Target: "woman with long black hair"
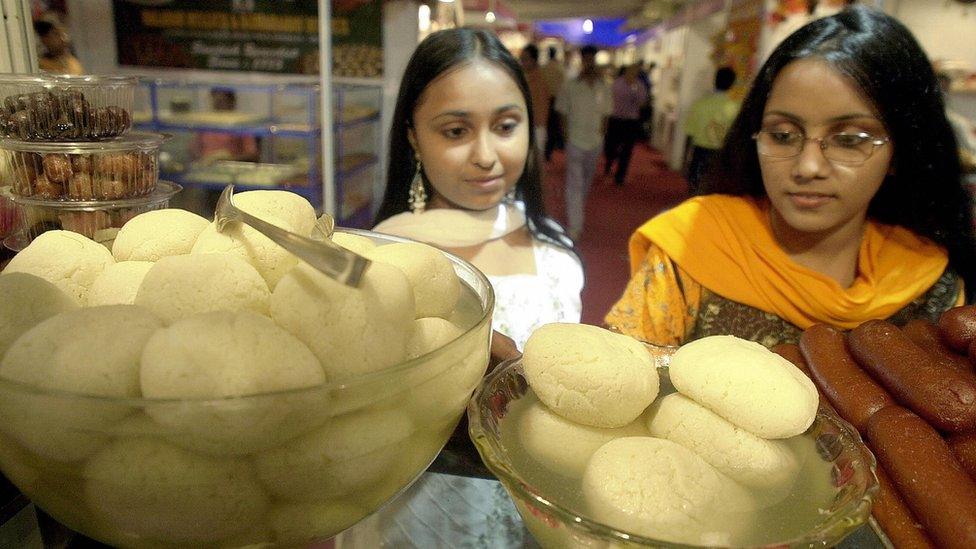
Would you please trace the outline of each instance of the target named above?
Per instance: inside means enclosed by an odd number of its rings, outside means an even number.
[[[462,28],[433,33],[419,45],[406,68],[391,126],[389,164],[385,196],[377,216],[374,230],[427,242],[469,260],[489,277],[496,294],[493,329],[513,339],[519,349],[533,329],[548,322],[579,322],[581,311],[582,268],[572,243],[561,226],[544,213],[531,95],[520,66],[492,32]]]
[[[901,324],[912,318],[937,319],[941,312],[964,301],[964,290],[976,288],[976,264],[970,201],[960,184],[960,166],[955,142],[931,64],[911,33],[895,19],[871,9],[854,7],[804,26],[778,46],[761,69],[705,183],[706,196],[693,198],[649,221],[635,232],[630,241],[632,276],[624,295],[607,315],[606,323],[625,333],[656,343],[675,344],[712,334],[732,334],[768,345],[795,341],[802,330],[818,322],[849,329],[869,319],[882,318]]]

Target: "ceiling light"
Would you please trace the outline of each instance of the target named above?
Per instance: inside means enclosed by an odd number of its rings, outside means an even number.
[[[593,23],[591,19],[585,19],[582,25],[582,29],[585,34],[591,34],[593,31]]]

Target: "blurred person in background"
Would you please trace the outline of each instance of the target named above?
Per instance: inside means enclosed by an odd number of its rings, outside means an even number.
[[[40,70],[54,74],[79,75],[84,74],[84,70],[80,62],[70,50],[70,36],[61,24],[47,20],[39,20],[34,22],[34,29],[40,40],[41,50],[39,60],[39,66]]]
[[[561,123],[566,135],[566,169],[565,198],[570,237],[575,241],[582,235],[584,224],[584,208],[596,169],[603,139],[607,126],[607,119],[612,110],[612,100],[610,88],[604,81],[595,61],[597,48],[588,44],[580,50],[581,66],[578,77],[565,82],[557,98],[556,109],[561,117]]]
[[[617,165],[614,179],[616,186],[622,186],[625,181],[633,147],[640,134],[640,108],[647,102],[648,89],[637,76],[641,66],[635,64],[622,68],[622,74],[616,78],[612,86],[613,110],[608,122],[604,143],[604,175],[609,175],[616,160]]]
[[[536,141],[536,148],[541,155],[546,150],[547,132],[547,127],[549,115],[549,107],[554,93],[548,85],[545,77],[538,63],[539,55],[538,47],[533,44],[529,44],[523,48],[519,58],[531,95],[534,120],[534,130]]]
[[[646,65],[646,69],[642,63],[641,68],[637,78],[645,85],[648,91],[646,100],[640,109],[639,119],[640,121],[640,132],[639,139],[646,141],[650,139],[653,128],[653,86],[651,76],[656,65],[653,61]]]
[[[728,91],[733,85],[736,79],[736,73],[732,68],[722,67],[716,71],[714,82],[714,92],[695,101],[691,107],[685,123],[686,143],[686,170],[689,187],[689,195],[698,195],[701,190],[701,182],[705,172],[723,143],[726,133],[734,120],[739,109],[739,103],[729,95]]]
[[[562,64],[557,58],[558,49],[551,45],[548,49],[548,62],[541,69],[551,96],[547,106],[548,110],[547,123],[547,139],[544,149],[545,160],[547,161],[551,158],[552,150],[564,149],[564,137],[558,114],[555,111],[555,99],[562,87],[565,79],[565,71]]]

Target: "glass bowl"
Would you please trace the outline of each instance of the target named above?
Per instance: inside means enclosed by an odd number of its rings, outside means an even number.
[[[16,195],[50,200],[55,199],[74,201],[117,200],[148,195],[153,192],[159,176],[158,159],[160,147],[167,138],[165,134],[143,133],[139,132],[108,140],[89,142],[39,142],[8,140],[0,140],[0,168],[9,174],[12,190]]]
[[[405,489],[427,468],[450,436],[487,368],[494,297],[488,279],[469,263],[446,253],[462,282],[462,296],[451,320],[464,328],[463,333],[440,348],[419,357],[379,371],[311,388],[216,400],[164,400],[109,398],[42,389],[0,379],[0,469],[25,495],[59,521],[82,534],[117,547],[181,547],[300,546],[333,536],[364,518]],[[404,240],[351,229],[379,244]]]
[[[521,406],[537,398],[524,378],[521,359],[517,358],[501,364],[485,378],[468,405],[470,435],[488,469],[499,479],[513,500],[526,526],[535,539],[545,548],[696,547],[629,533],[590,518],[581,495],[575,504],[563,493],[554,493],[553,483],[579,482],[547,472],[522,453],[515,426]],[[783,534],[781,539],[765,539],[753,545],[759,547],[831,547],[868,520],[877,488],[874,458],[853,428],[833,412],[821,407],[812,426],[796,439],[807,446],[814,466],[824,468],[823,474],[818,476],[823,497],[819,499],[803,498],[793,493],[781,505],[792,503],[792,508],[808,506],[810,524],[801,531]],[[675,348],[650,348],[656,360],[661,380],[661,396],[675,391],[668,378],[668,364]],[[763,524],[777,521],[766,514]]]
[[[15,251],[20,251],[43,232],[61,229],[75,232],[97,241],[102,241],[100,233],[113,228],[116,231],[132,218],[144,212],[167,208],[171,199],[182,190],[181,186],[168,181],[159,181],[150,195],[114,200],[86,200],[66,201],[33,197],[23,197],[14,193],[10,187],[0,188],[0,198],[6,198],[20,206],[22,220],[21,225],[23,230],[8,237],[7,247]]]

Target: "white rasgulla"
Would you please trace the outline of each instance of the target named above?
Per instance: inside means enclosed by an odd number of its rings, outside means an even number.
[[[248,310],[267,315],[269,310],[270,292],[264,280],[252,266],[239,257],[229,254],[202,254],[165,257],[156,262],[144,279],[134,302],[153,311],[166,321],[170,322],[202,313],[223,310]]]
[[[36,393],[12,392],[0,400],[10,433],[29,449],[52,459],[70,461],[83,458],[100,445],[105,438],[98,433],[134,410],[125,404],[73,395],[130,398],[140,397],[139,362],[143,347],[153,332],[162,326],[161,320],[145,309],[130,305],[114,305],[70,310],[47,319],[26,332],[12,345],[0,363],[0,377],[32,386],[72,394]]]
[[[0,349],[0,359],[19,336],[42,321],[61,312],[78,308],[77,302],[51,283],[37,276],[23,273],[0,274]]]
[[[518,424],[518,440],[524,450],[540,464],[552,472],[562,476],[577,479],[581,478],[588,462],[593,453],[604,444],[616,438],[640,436],[647,436],[647,430],[639,419],[618,429],[591,427],[570,421],[555,413],[539,401],[533,400],[519,417]]]
[[[671,441],[649,437],[626,437],[613,440],[600,447],[592,456],[585,470],[582,481],[582,491],[587,507],[594,518],[623,531],[672,542],[711,545],[733,544],[739,532],[733,527],[749,523],[755,506],[745,490],[717,471],[695,453]]]
[[[416,318],[431,317],[449,317],[456,305],[460,295],[460,281],[451,262],[442,252],[431,246],[425,244],[412,242],[399,242],[378,246],[369,252],[368,257],[372,260],[387,263],[400,269],[405,273],[413,288],[416,306]]]
[[[405,450],[401,447],[415,429],[410,419],[398,411],[381,410],[344,415],[331,420],[323,426],[280,447],[255,455],[253,459],[259,477],[272,494],[287,501],[310,501],[327,502],[338,496],[362,492],[369,486],[382,479]]]
[[[261,219],[274,224],[274,220],[282,221],[295,232],[307,237],[311,234],[317,220],[314,209],[310,202],[300,195],[288,191],[274,190],[257,190],[234,194],[233,201],[235,206]]]
[[[812,381],[789,361],[758,343],[731,336],[710,336],[690,342],[679,348],[672,358],[670,369],[670,380],[678,391],[736,425],[762,438],[787,438],[803,433],[812,423],[815,418],[819,403],[818,393]]]
[[[267,496],[254,477],[252,469],[246,461],[238,459],[219,459],[195,454],[159,440],[135,437],[117,439],[90,458],[81,474],[86,479],[85,494],[88,505],[101,521],[134,536],[186,546],[211,543],[248,530],[269,508]]]
[[[427,355],[407,373],[408,405],[410,412],[419,424],[436,423],[455,420],[464,408],[465,404],[480,381],[487,367],[489,347],[488,324],[472,333],[466,333],[456,325],[440,317],[429,317],[415,320],[414,334],[408,345],[408,357],[413,358]]]
[[[351,233],[343,232],[334,232],[331,239],[334,243],[339,245],[360,255],[367,256],[371,250],[376,249],[376,244],[367,237]]]
[[[192,248],[192,254],[227,253],[237,255],[255,267],[268,284],[269,289],[273,290],[282,277],[298,264],[298,258],[255,229],[242,223],[228,224],[223,231],[218,231],[215,224],[211,223],[201,233]],[[294,229],[278,219],[269,218],[265,220],[274,225],[290,231]]]
[[[383,263],[373,262],[366,270],[358,288],[351,288],[301,263],[280,281],[271,298],[271,317],[281,326],[302,340],[319,359],[330,382],[380,370],[405,360],[407,343],[412,334],[415,314],[413,292],[409,282],[401,270]]]
[[[145,261],[154,262],[166,256],[189,254],[197,238],[210,222],[203,217],[183,209],[163,209],[145,212],[132,218],[119,230],[112,245],[112,253],[117,261]]]
[[[105,247],[82,235],[69,231],[47,231],[36,238],[11,260],[3,272],[32,274],[50,282],[74,299],[78,305],[85,306],[90,287],[103,270],[116,261]]]
[[[89,291],[87,305],[92,306],[121,304],[134,304],[136,295],[143,280],[154,264],[149,261],[121,261],[109,266],[96,278]]]
[[[673,393],[660,399],[651,406],[645,415],[648,430],[652,436],[670,440],[696,453],[715,468],[740,484],[760,489],[764,493],[774,493],[770,499],[779,499],[788,493],[798,472],[799,464],[793,453],[781,441],[763,439],[734,425],[706,408],[679,393]]]
[[[339,501],[337,502],[307,503],[285,503],[276,505],[269,511],[269,521],[278,543],[285,544],[309,544],[315,541],[330,538],[354,524],[370,513],[365,509],[352,502]]]
[[[187,406],[176,403],[150,404],[146,410],[151,417],[174,432],[172,442],[188,448],[214,454],[242,454],[263,450],[316,426],[308,424],[314,416],[306,406],[312,406],[311,398],[303,407],[303,398],[311,395],[289,393],[237,400],[223,400],[318,386],[324,383],[325,375],[318,360],[304,344],[266,317],[249,311],[218,311],[183,319],[155,332],[145,345],[141,361],[140,379],[143,397],[151,399],[217,400],[209,405]]]
[[[401,404],[404,399],[414,402],[418,409],[435,411],[435,415],[456,414],[454,408],[445,404],[445,400],[457,399],[457,389],[452,389],[450,383],[426,383],[446,369],[460,364],[468,355],[461,355],[459,350],[453,350],[446,358],[443,353],[411,368],[402,376],[390,376],[335,388],[331,410],[335,415],[369,407],[388,407]],[[463,333],[456,325],[438,317],[413,320],[415,328],[407,344],[407,359],[413,359],[445,344]],[[429,419],[421,412],[423,420]]]
[[[525,345],[522,361],[526,379],[540,400],[564,418],[589,426],[611,428],[621,427],[635,420],[657,396],[660,383],[654,360],[641,343],[631,338],[593,326],[580,324],[554,323],[542,326],[531,334]]]

